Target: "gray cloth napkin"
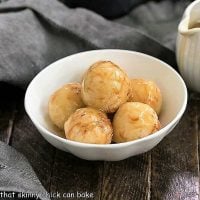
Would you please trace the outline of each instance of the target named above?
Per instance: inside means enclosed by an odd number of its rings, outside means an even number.
[[[174,54],[177,26],[184,10],[189,1],[185,0],[182,1],[164,0],[158,3],[151,1],[135,8],[127,15],[113,21],[109,21],[91,11],[86,10],[82,8],[70,9],[63,4],[55,0],[12,0],[0,4],[0,82],[8,83],[25,89],[27,85],[30,81],[39,71],[52,62],[58,59],[77,52],[94,49],[109,48],[129,49],[145,53],[159,58],[176,68],[175,54]],[[3,143],[0,143],[0,191],[9,191],[35,193],[40,193],[45,191],[27,160],[22,155]],[[48,199],[41,195],[40,199]]]
[[[9,199],[9,198],[5,198],[10,196],[10,200],[11,199],[12,199],[22,196],[26,197],[24,196],[28,193],[31,194],[35,198],[45,199],[49,199],[47,195],[46,196],[46,191],[38,179],[35,173],[32,168],[29,164],[27,159],[21,154],[19,153],[13,148],[9,146],[2,142],[0,142],[0,191],[7,192],[6,194],[2,193],[0,193],[0,199]]]
[[[177,24],[183,8],[183,2],[164,1],[163,3],[157,4],[151,2],[146,5],[140,7],[132,12],[128,17],[117,21],[122,23],[117,23],[105,20],[104,18],[84,9],[68,9],[67,7],[55,0],[11,0],[0,5],[0,80],[25,88],[29,82],[39,71],[50,63],[62,57],[78,52],[91,49],[108,48],[116,48],[134,50],[149,54],[159,58],[167,62],[175,67],[175,59],[174,52],[167,48],[170,42],[174,44]]]

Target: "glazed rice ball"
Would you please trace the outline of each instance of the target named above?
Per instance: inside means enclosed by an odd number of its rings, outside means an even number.
[[[85,74],[82,83],[82,90],[81,92],[82,98],[85,104],[89,106],[100,110],[104,112],[111,113],[115,112],[121,104],[125,103],[128,99],[129,87],[129,80],[127,74],[118,66],[110,61],[101,61],[94,63],[88,70]]]
[[[91,108],[87,107],[89,108],[83,108],[76,110],[76,112],[72,114],[66,122],[65,121],[64,127],[66,138],[70,140],[84,143],[99,144],[107,144],[111,143],[112,137],[112,132],[113,132],[110,120],[107,118],[106,114],[98,110]]]
[[[161,109],[162,103],[162,97],[161,92],[159,88],[156,84],[155,82],[149,80],[139,79],[132,79],[130,83],[130,94],[129,101],[134,102],[141,102],[147,104],[153,108],[156,112],[158,114],[159,114]]]
[[[65,85],[59,89],[50,97],[48,105],[48,110],[49,116],[52,122],[59,128],[63,130],[65,121],[69,118],[69,116],[73,113],[78,109],[85,106],[81,98],[81,87],[80,83],[70,83]]]
[[[114,117],[113,124],[113,141],[118,143],[130,141],[145,137],[159,130],[160,128],[160,123],[159,121],[156,113],[149,105],[138,102],[128,102],[120,106]]]

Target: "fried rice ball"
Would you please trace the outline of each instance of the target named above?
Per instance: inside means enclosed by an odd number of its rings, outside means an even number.
[[[81,98],[81,87],[80,83],[70,83],[65,85],[59,89],[50,97],[48,105],[48,110],[49,116],[52,122],[59,128],[63,130],[65,121],[69,118],[69,116],[73,113],[79,108],[84,107],[84,104]]]
[[[112,132],[113,132],[110,120],[107,118],[106,114],[98,110],[92,108],[86,107],[88,108],[83,108],[76,110],[76,112],[71,115],[64,125],[65,134],[67,139],[75,141],[84,143],[99,144],[107,144],[111,143],[112,137]]]
[[[138,102],[128,102],[120,106],[114,117],[113,124],[113,141],[118,143],[130,141],[145,137],[159,130],[160,128],[160,123],[159,121],[156,113],[149,105]]]
[[[158,114],[159,114],[161,109],[162,103],[162,97],[161,92],[159,88],[156,84],[155,82],[149,80],[139,79],[132,79],[130,83],[130,94],[129,101],[137,102],[141,102],[147,104],[153,108],[156,112]]]
[[[125,103],[128,99],[129,87],[130,84],[127,74],[118,66],[110,61],[101,61],[94,63],[88,70],[85,74],[82,83],[82,90],[81,92],[82,98],[85,104],[89,106],[100,110],[104,112],[111,113],[115,112],[121,104]]]

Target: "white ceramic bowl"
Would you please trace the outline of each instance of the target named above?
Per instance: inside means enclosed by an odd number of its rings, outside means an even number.
[[[40,72],[31,82],[26,92],[25,99],[25,109],[34,124],[38,130],[47,141],[57,148],[73,154],[81,158],[89,160],[100,160],[115,161],[124,159],[148,151],[158,144],[176,125],[181,118],[186,108],[187,100],[187,90],[184,82],[178,73],[167,64],[155,58],[141,53],[124,50],[94,50],[69,56],[59,60],[50,65]],[[160,120],[162,125],[162,129],[155,133],[144,138],[129,142],[124,143],[100,145],[96,144],[88,144],[71,141],[59,136],[59,134],[49,120],[47,110],[48,99],[53,92],[64,84],[69,82],[80,81],[83,74],[89,67],[90,65],[99,60],[110,60],[124,68],[128,74],[130,78],[139,77],[152,80],[156,82],[160,88],[163,96],[163,102],[162,111],[160,115]]]

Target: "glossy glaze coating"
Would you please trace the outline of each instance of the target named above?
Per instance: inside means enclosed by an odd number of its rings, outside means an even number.
[[[91,107],[92,107],[96,108],[105,112],[111,113],[116,111],[121,104],[125,103],[128,99],[129,84],[129,80],[127,74],[118,66],[110,61],[99,61],[92,65],[85,74],[82,83],[82,98],[85,104]]]
[[[65,85],[59,89],[51,96],[49,101],[48,108],[49,116],[51,120],[55,125],[61,129],[64,129],[64,124],[68,117],[79,108],[84,107],[84,104],[81,98],[81,85],[78,83],[70,83]]]
[[[131,80],[130,89],[130,96],[129,101],[134,102],[139,102],[147,104],[153,108],[156,112],[158,114],[159,114],[161,109],[162,103],[162,97],[161,92],[159,88],[156,84],[155,82],[149,80],[139,79],[133,79]]]
[[[106,114],[98,110],[91,108],[80,108],[82,109],[78,109],[75,113],[71,115],[64,125],[65,133],[67,139],[75,141],[84,143],[99,144],[107,144],[111,143],[112,137],[112,128],[110,120],[107,118]]]
[[[138,102],[128,102],[120,106],[114,117],[113,124],[113,129],[114,133],[113,137],[113,141],[118,143],[130,141],[142,138],[155,132],[160,129],[160,123],[159,121],[156,113],[149,105]]]

